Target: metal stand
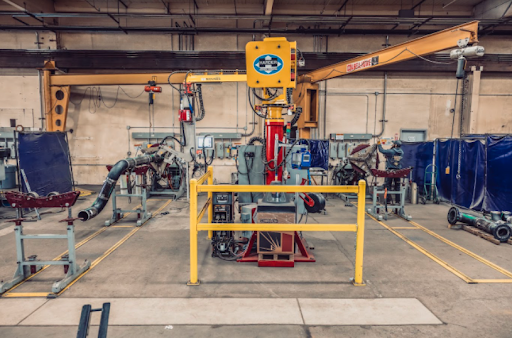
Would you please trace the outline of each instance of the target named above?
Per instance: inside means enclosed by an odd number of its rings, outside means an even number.
[[[378,204],[378,195],[382,195],[384,201],[385,190],[384,186],[373,186],[373,192],[372,207],[368,211],[371,215],[379,220],[379,221],[388,219],[388,215],[386,211],[386,205]],[[413,218],[405,213],[405,203],[406,187],[405,183],[401,182],[399,191],[387,191],[387,194],[392,196],[395,195],[400,195],[400,205],[387,205],[387,209],[395,212],[399,216],[407,220],[411,220]]]
[[[138,217],[137,220],[137,226],[141,226],[148,220],[152,217],[152,214],[147,211],[147,196],[148,198],[147,186],[144,184],[140,186],[141,188],[141,193],[129,194],[130,193],[122,194],[117,194],[114,188],[111,196],[113,211],[112,216],[110,220],[105,221],[105,226],[109,226],[115,223],[120,220],[124,217],[124,213],[136,212]],[[134,210],[124,210],[117,207],[117,197],[126,197],[131,198],[133,197],[137,198],[141,198],[141,208]]]
[[[8,290],[31,275],[42,269],[45,265],[63,265],[66,276],[61,280],[53,283],[52,290],[53,293],[57,293],[62,290],[81,274],[89,268],[91,263],[87,260],[80,267],[77,263],[75,249],[74,221],[79,218],[72,218],[71,213],[71,208],[68,208],[68,218],[59,222],[67,222],[67,235],[50,234],[28,235],[23,235],[23,227],[22,222],[26,219],[20,218],[8,221],[15,223],[15,234],[17,257],[17,262],[18,266],[12,279],[6,282],[0,283],[0,294]],[[68,255],[64,256],[58,261],[42,261],[36,260],[37,256],[35,255],[25,258],[24,239],[67,239],[68,243]]]

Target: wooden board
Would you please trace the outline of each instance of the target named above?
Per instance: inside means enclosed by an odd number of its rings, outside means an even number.
[[[484,239],[497,245],[501,244],[500,240],[495,239],[492,235],[485,232],[477,228],[470,226],[466,225],[462,225],[462,229],[472,234],[480,237]],[[508,244],[512,244],[509,239]]]

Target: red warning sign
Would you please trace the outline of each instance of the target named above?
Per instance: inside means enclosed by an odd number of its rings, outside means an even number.
[[[378,56],[376,57],[370,58],[358,61],[352,63],[347,65],[347,73],[377,65],[378,63]]]

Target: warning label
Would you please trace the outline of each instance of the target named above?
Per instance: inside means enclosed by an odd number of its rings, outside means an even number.
[[[358,61],[355,62],[347,65],[347,72],[351,72],[362,69],[377,65],[379,63],[378,56],[377,56],[375,57],[374,57]]]

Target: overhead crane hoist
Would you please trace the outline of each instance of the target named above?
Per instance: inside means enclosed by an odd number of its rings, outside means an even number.
[[[310,138],[310,129],[318,127],[318,82],[419,57],[456,47],[450,56],[458,60],[457,77],[464,72],[465,57],[483,55],[484,51],[483,47],[474,45],[478,43],[478,21],[473,21],[393,46],[303,74],[298,76],[297,72],[299,55],[296,42],[287,41],[286,38],[267,38],[262,41],[251,41],[246,46],[246,74],[239,72],[203,72],[173,73],[141,74],[100,74],[74,75],[70,74],[56,75],[55,62],[47,62],[43,68],[46,118],[47,131],[65,130],[69,99],[70,86],[83,85],[131,85],[138,84],[145,85],[150,82],[154,85],[169,83],[177,84],[219,82],[245,82],[261,100],[261,104],[253,106],[255,114],[265,118],[265,160],[267,168],[267,184],[275,180],[281,181],[284,156],[278,145],[283,139],[284,121],[282,114],[284,108],[289,114],[295,114],[299,132],[298,138],[306,139]],[[256,93],[261,90],[261,97]]]

